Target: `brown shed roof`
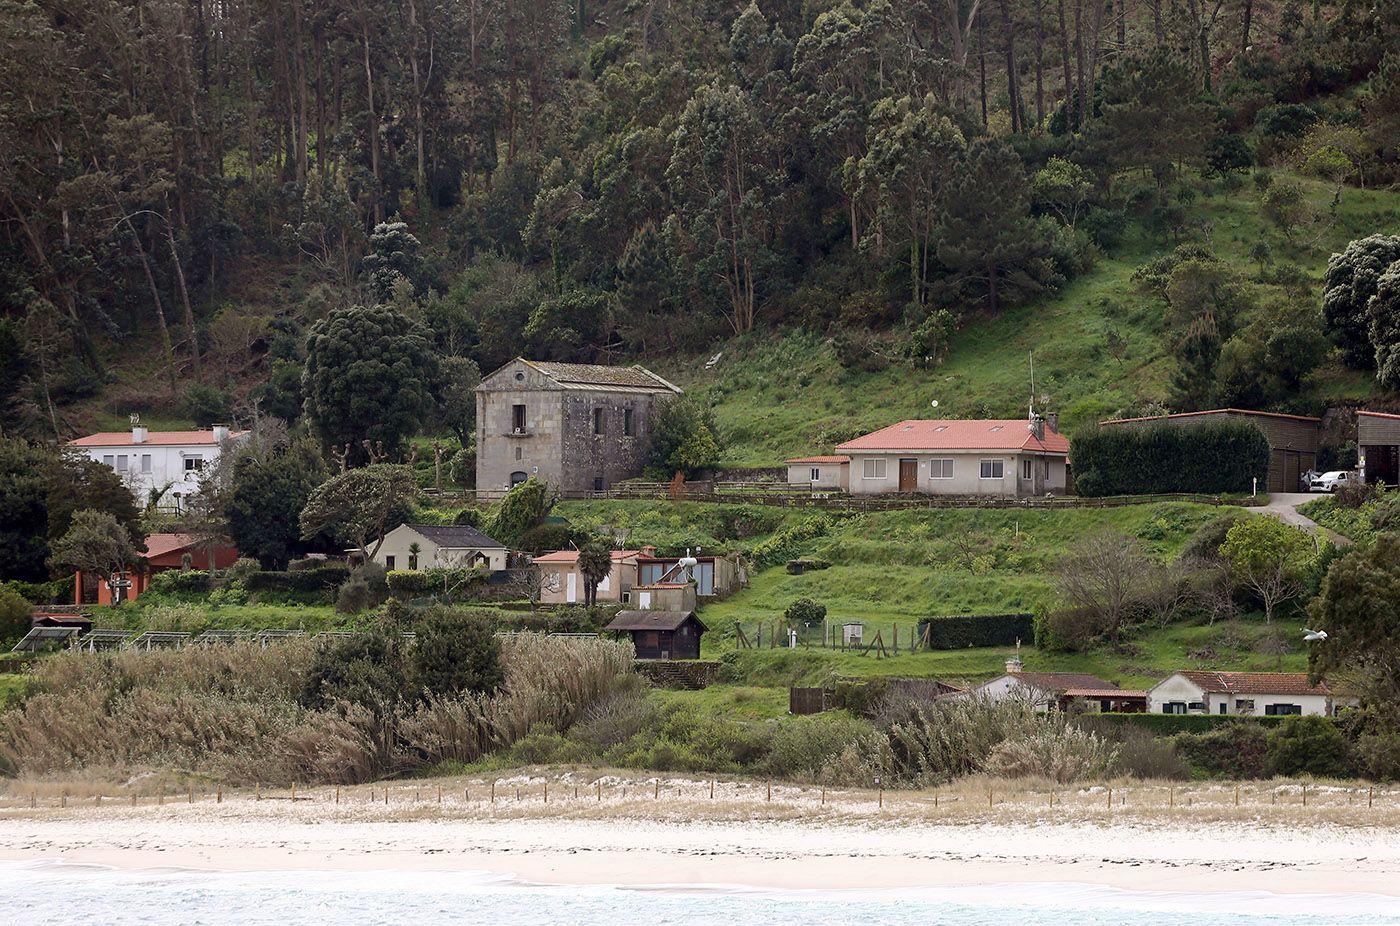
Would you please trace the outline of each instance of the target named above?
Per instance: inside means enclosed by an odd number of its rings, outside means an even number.
[[[1213,692],[1248,694],[1309,695],[1331,695],[1331,687],[1324,681],[1320,681],[1317,686],[1309,685],[1307,673],[1232,672],[1210,671],[1178,671],[1177,674],[1189,679],[1204,691]]]
[[[660,630],[674,631],[689,619],[695,620],[702,630],[708,629],[691,611],[635,610],[619,611],[616,617],[603,629],[609,631]]]
[[[1158,420],[1179,419],[1224,414],[1230,414],[1285,419],[1319,425],[1321,419],[1316,417],[1234,408],[1222,408],[1209,410],[1130,418],[1110,419],[1100,422],[1104,425],[1130,423]]]
[[[841,455],[815,455],[789,459],[784,462],[788,464],[848,464],[850,460],[849,456]]]

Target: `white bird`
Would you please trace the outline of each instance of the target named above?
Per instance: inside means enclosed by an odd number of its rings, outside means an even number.
[[[1308,642],[1321,642],[1327,640],[1328,636],[1326,631],[1308,629],[1304,627],[1304,639]]]

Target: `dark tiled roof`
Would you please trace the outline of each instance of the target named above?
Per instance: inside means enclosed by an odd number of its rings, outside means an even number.
[[[706,629],[692,611],[634,610],[619,611],[616,617],[603,629],[611,631],[650,630],[664,630],[673,631],[679,628],[687,619],[694,618],[702,630]]]
[[[1029,684],[1047,691],[1065,692],[1069,690],[1118,691],[1117,685],[1092,675],[1083,673],[1029,672],[1012,673],[1012,677],[1017,678]]]
[[[1241,415],[1292,420],[1318,425],[1322,420],[1316,417],[1234,408],[1222,408],[1209,410],[1130,418],[1112,419],[1099,422],[1105,425],[1191,418],[1223,414]]]
[[[618,367],[603,365],[524,360],[524,362],[563,385],[587,385],[633,387],[643,389],[663,389],[669,391],[679,391],[667,381],[641,366]]]
[[[474,549],[493,548],[505,549],[502,544],[473,527],[462,525],[441,525],[407,524],[411,529],[441,547],[448,548],[470,548]]]

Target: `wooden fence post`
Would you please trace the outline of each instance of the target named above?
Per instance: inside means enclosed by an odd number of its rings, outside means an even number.
[[[821,805],[824,806],[826,802],[826,788],[824,785],[821,790]]]
[[[291,784],[291,795],[290,800],[295,803],[296,797],[296,784],[294,780]]]
[[[596,781],[597,793],[597,802],[601,802],[601,778]]]
[[[261,799],[260,782],[255,782],[255,801],[260,801]]]
[[[1368,808],[1373,807],[1373,798],[1374,786],[1368,786]]]
[[[766,800],[771,802],[772,798],[772,782],[770,777],[767,782],[767,795]]]
[[[494,778],[491,785],[490,801],[493,805],[495,802],[496,780]]]
[[[216,803],[222,804],[222,786],[221,784],[217,786],[216,795]]]
[[[659,777],[654,780],[654,800],[659,800]]]
[[[336,805],[340,805],[340,786],[337,785],[335,789],[334,802]]]
[[[715,781],[713,778],[710,783],[709,794],[710,799],[713,800],[714,799],[715,785]]]
[[[548,802],[548,780],[546,777],[543,784],[543,801],[546,805]]]
[[[193,788],[192,784],[188,786],[188,796],[187,803],[193,803]]]

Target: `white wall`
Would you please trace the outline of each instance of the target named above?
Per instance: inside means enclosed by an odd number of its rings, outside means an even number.
[[[1207,693],[1184,676],[1174,674],[1148,690],[1148,712],[1161,714],[1168,703],[1177,702],[1186,704],[1189,713],[1200,713],[1253,716],[1266,716],[1268,706],[1278,704],[1294,704],[1300,707],[1304,715],[1329,716],[1332,712],[1332,701],[1329,696],[1320,694],[1298,695],[1260,694],[1214,692]],[[1192,703],[1202,704],[1202,708],[1191,710]],[[1251,707],[1240,702],[1253,702]]]
[[[1027,702],[1033,704],[1037,712],[1043,713],[1048,711],[1055,701],[1054,694],[1029,684],[1011,674],[1007,674],[969,690],[967,696],[982,697],[997,703],[1008,702]]]
[[[112,447],[87,446],[74,448],[86,454],[88,458],[113,468],[132,492],[139,506],[144,508],[148,504],[152,490],[166,489],[159,507],[183,510],[186,500],[197,492],[205,471],[211,469],[223,450],[220,444],[156,445],[148,443],[128,443]],[[226,440],[225,446],[243,438]]]
[[[1014,496],[1018,493],[1021,454],[996,451],[980,452],[852,453],[849,474],[851,494],[871,494],[894,493],[899,491],[899,461],[904,458],[917,460],[916,491],[929,494]],[[1065,485],[1065,467],[1063,457],[1052,457],[1048,492],[1064,493]],[[981,479],[981,460],[1001,460],[1003,476],[998,479]],[[865,478],[865,460],[885,459],[885,474],[883,478]],[[935,460],[953,460],[951,478],[931,476],[931,462]],[[1041,458],[1035,457],[1037,467]]]
[[[803,464],[789,464],[787,480],[789,484],[800,485],[812,484],[813,488],[824,489],[847,489],[849,465],[829,463],[823,464],[805,463]],[[811,478],[814,469],[819,474],[816,479]]]
[[[386,534],[383,543],[374,556],[374,561],[387,568],[389,556],[394,558],[393,570],[410,570],[411,544],[416,543],[421,547],[417,557],[417,569],[468,567],[475,552],[486,556],[490,570],[506,569],[506,550],[489,548],[478,550],[466,548],[442,548],[407,525],[400,525]]]

